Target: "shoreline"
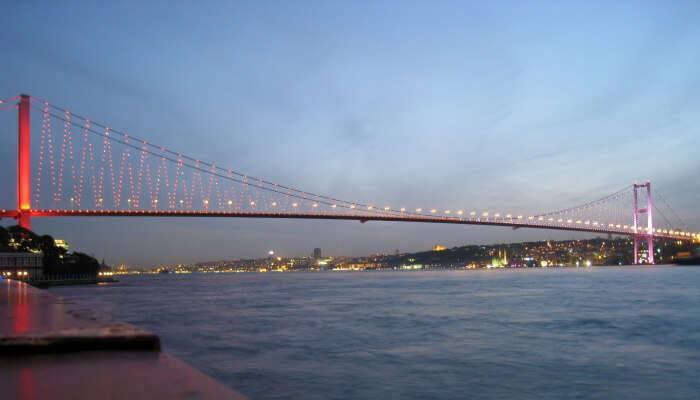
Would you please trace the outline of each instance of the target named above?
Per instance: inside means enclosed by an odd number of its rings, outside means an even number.
[[[470,271],[504,271],[543,270],[554,269],[558,270],[569,269],[577,269],[579,270],[601,268],[625,268],[690,267],[700,267],[700,263],[694,264],[681,264],[670,263],[666,264],[644,264],[636,265],[632,264],[620,265],[604,265],[578,266],[558,266],[536,267],[510,267],[454,268],[450,267],[440,268],[404,269],[399,268],[395,269],[386,268],[384,269],[375,269],[353,270],[349,269],[335,270],[326,270],[268,271],[239,271],[193,272],[183,272],[163,274],[164,273],[146,273],[120,274],[120,276],[176,276],[199,275],[225,275],[248,274],[266,274],[313,273],[360,273],[364,272],[377,273],[385,272],[389,273],[398,272],[447,272]]]
[[[79,399],[110,398],[137,399],[168,398],[173,399],[206,398],[223,398],[241,400],[247,398],[162,350],[159,336],[151,332],[114,319],[46,291],[15,280],[0,280],[0,311],[7,323],[0,325],[0,367],[4,372],[0,378],[0,385],[8,398],[52,398],[57,397]]]

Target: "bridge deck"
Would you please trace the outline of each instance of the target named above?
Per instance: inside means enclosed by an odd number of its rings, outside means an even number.
[[[363,222],[372,221],[433,223],[448,224],[480,225],[510,227],[514,229],[526,228],[584,232],[630,236],[648,236],[643,232],[636,232],[631,228],[603,227],[603,225],[594,226],[583,222],[564,225],[535,221],[531,222],[524,220],[504,219],[468,218],[446,217],[448,216],[434,217],[407,215],[403,216],[391,215],[371,215],[332,213],[292,213],[258,212],[193,211],[159,210],[31,210],[32,217],[99,216],[104,217],[209,217],[242,218],[304,219],[335,220],[351,220]],[[655,232],[652,237],[662,239],[687,240],[694,240],[689,234],[670,234]],[[18,212],[16,211],[0,210],[0,218],[17,218]]]

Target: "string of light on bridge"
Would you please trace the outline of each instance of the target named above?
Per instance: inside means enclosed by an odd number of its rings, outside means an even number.
[[[626,187],[607,196],[573,207],[545,213],[522,213],[456,208],[392,206],[345,200],[300,189],[219,166],[145,140],[31,96],[31,106],[41,118],[41,132],[34,137],[38,142],[37,164],[33,168],[33,215],[63,214],[88,215],[201,215],[209,216],[240,215],[270,216],[275,215],[322,216],[366,220],[412,220],[430,222],[470,223],[519,227],[535,227],[626,234],[643,233],[676,238],[699,238],[698,234],[669,225],[648,230],[632,223],[630,209],[630,186]],[[17,96],[0,102],[0,106],[16,107]]]

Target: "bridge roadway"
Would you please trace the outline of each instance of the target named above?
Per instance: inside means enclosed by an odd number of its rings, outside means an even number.
[[[514,229],[527,228],[557,230],[621,235],[633,237],[648,236],[643,232],[634,232],[632,228],[605,228],[600,225],[596,226],[582,222],[564,225],[536,222],[531,222],[509,219],[462,218],[442,216],[436,217],[409,215],[344,214],[340,213],[327,214],[323,213],[294,213],[260,212],[192,211],[161,210],[31,210],[32,217],[62,217],[69,216],[78,217],[82,216],[103,217],[109,216],[130,217],[212,217],[245,218],[307,219],[338,220],[354,220],[362,222],[373,221],[402,222],[478,225],[509,227]],[[676,234],[654,232],[653,238],[693,241],[694,237],[690,233],[680,232]],[[0,218],[17,218],[19,212],[12,210],[0,210]]]

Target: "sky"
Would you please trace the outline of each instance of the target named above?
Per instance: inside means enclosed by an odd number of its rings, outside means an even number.
[[[700,95],[700,2],[656,2],[563,1],[425,2],[265,2],[37,2],[3,2],[0,6],[0,98],[27,93],[200,159],[317,193],[376,204],[409,204],[486,209],[550,210],[599,198],[631,183],[649,179],[691,228],[699,231],[700,169]],[[307,255],[317,246],[330,256],[425,250],[439,243],[449,246],[572,237],[571,233],[486,227],[328,221],[165,218],[35,218],[32,229],[66,239],[75,250],[88,252],[111,263],[143,266],[265,256],[270,248],[285,256]],[[15,187],[16,111],[0,112],[0,180],[7,189]],[[0,194],[2,208],[14,209],[14,189]]]

